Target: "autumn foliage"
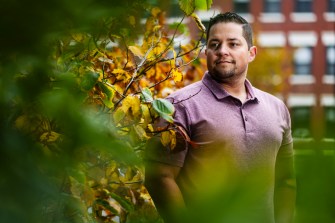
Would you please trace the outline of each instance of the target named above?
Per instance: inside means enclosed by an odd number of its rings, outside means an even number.
[[[46,3],[41,3],[35,13],[45,20],[27,16],[26,20],[36,24],[30,28],[36,32],[28,32],[20,23],[24,20],[17,21],[17,27],[26,38],[27,45],[22,44],[20,36],[11,39],[12,29],[8,26],[3,25],[6,33],[3,40],[9,43],[18,43],[2,49],[7,58],[1,62],[0,70],[5,74],[1,82],[3,96],[0,101],[4,106],[2,124],[4,149],[2,155],[4,167],[1,171],[9,183],[2,188],[2,203],[6,204],[1,219],[5,222],[159,222],[160,220],[149,195],[143,185],[142,153],[148,140],[155,135],[160,135],[162,144],[174,147],[175,141],[172,115],[174,111],[173,104],[164,99],[171,92],[201,78],[205,67],[204,59],[199,56],[203,47],[200,39],[193,40],[183,45],[175,39],[184,35],[181,28],[187,28],[183,20],[188,16],[198,23],[200,33],[205,31],[199,19],[193,12],[198,5],[193,1],[179,1],[186,16],[175,24],[167,24],[164,11],[141,0],[118,3],[93,3],[83,0],[70,14],[62,8],[71,3],[64,1],[51,7]],[[165,129],[154,129],[153,124],[159,116],[171,124]],[[48,12],[52,15],[63,15],[56,18],[42,16]],[[17,191],[9,196],[8,190]],[[27,13],[20,11],[23,16]],[[5,7],[11,8],[10,4]]]

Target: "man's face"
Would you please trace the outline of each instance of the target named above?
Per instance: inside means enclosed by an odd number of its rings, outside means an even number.
[[[207,65],[209,73],[211,74],[213,78],[220,82],[228,82],[235,79],[239,79],[241,77],[245,77],[248,67],[248,63],[252,61],[255,57],[256,53],[256,48],[252,47],[248,50],[248,45],[243,35],[242,25],[234,23],[225,23],[221,22],[216,24],[211,27],[208,38],[206,51],[207,59]]]

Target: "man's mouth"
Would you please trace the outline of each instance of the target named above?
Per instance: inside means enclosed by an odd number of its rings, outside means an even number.
[[[216,61],[215,64],[234,64],[234,61],[222,60],[218,60],[220,61]]]

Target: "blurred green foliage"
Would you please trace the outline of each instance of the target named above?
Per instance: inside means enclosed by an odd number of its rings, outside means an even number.
[[[296,214],[295,223],[309,223],[318,222],[331,223],[335,221],[335,194],[334,190],[335,186],[335,141],[311,141],[295,139],[295,163],[297,182],[297,191]]]
[[[75,80],[70,74],[63,71],[58,73],[54,71],[53,56],[58,40],[64,38],[71,33],[86,32],[97,38],[102,35],[109,35],[111,29],[115,35],[121,33],[130,40],[142,31],[132,27],[130,32],[129,16],[140,18],[146,13],[149,6],[145,0],[130,0],[118,1],[114,0],[46,1],[37,0],[33,1],[5,1],[1,3],[0,12],[2,16],[0,23],[1,30],[0,41],[0,96],[1,112],[0,189],[0,222],[7,222],[33,223],[40,222],[93,222],[83,204],[73,196],[69,196],[71,188],[67,176],[71,174],[79,182],[83,179],[80,166],[87,157],[91,147],[100,149],[97,153],[104,153],[106,159],[110,157],[135,166],[140,162],[137,156],[123,143],[112,137],[110,133],[111,129],[105,125],[105,116],[98,117],[83,106],[83,101],[86,96],[84,91],[79,90]],[[36,143],[38,134],[41,129],[48,129],[50,134],[44,135],[46,144],[51,137],[58,143],[49,143],[48,147]],[[19,130],[13,125],[20,125],[21,120],[17,118],[26,113],[23,127]],[[60,137],[55,133],[61,131],[67,137]],[[90,80],[86,80],[84,87],[91,85]]]
[[[149,199],[146,190],[140,187],[143,180],[141,173],[141,160],[130,143],[134,139],[125,137],[120,138],[115,136],[117,130],[110,123],[110,113],[84,104],[90,95],[94,100],[93,92],[89,93],[102,75],[93,69],[92,61],[100,49],[97,44],[106,37],[110,40],[119,39],[127,46],[135,44],[139,37],[146,32],[143,21],[150,14],[159,15],[160,10],[151,11],[153,4],[146,0],[130,0],[118,1],[114,0],[34,1],[6,1],[1,2],[0,68],[1,140],[0,199],[0,222],[34,223],[39,222],[95,222],[99,221],[120,222],[158,222],[159,218],[152,205],[146,203]],[[109,100],[115,92],[107,89],[100,80],[98,86]],[[119,55],[129,66],[133,65],[128,58],[128,48],[122,48],[127,53],[118,51]],[[148,28],[158,31],[161,27],[152,22]],[[108,110],[114,105],[105,100]],[[184,4],[193,0],[183,0]],[[155,5],[161,5],[161,1],[157,1]],[[133,191],[132,186],[139,189]]]

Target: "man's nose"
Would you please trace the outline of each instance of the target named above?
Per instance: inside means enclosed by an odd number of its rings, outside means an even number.
[[[229,49],[226,45],[222,44],[217,50],[217,53],[221,55],[228,55],[229,53]]]

